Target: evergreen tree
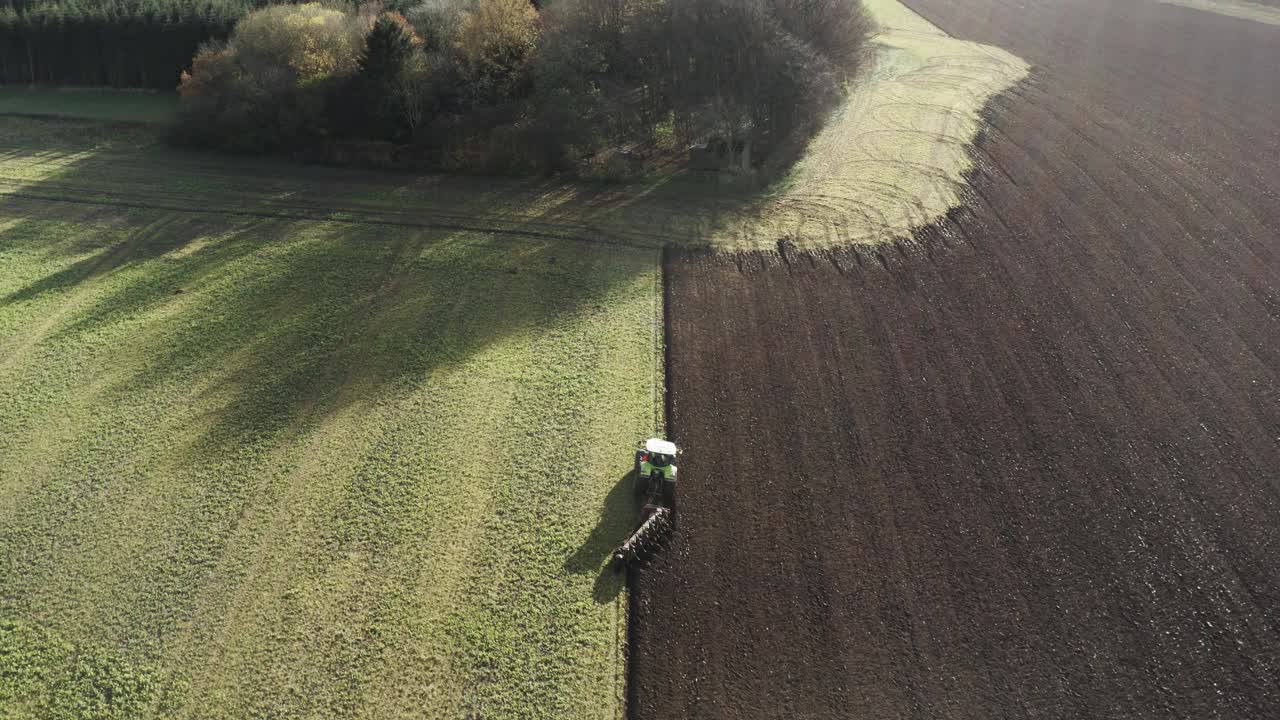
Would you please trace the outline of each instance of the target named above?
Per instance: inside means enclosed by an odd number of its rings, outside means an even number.
[[[171,90],[176,86],[180,72],[190,66],[195,49],[204,41],[227,38],[236,21],[258,3],[258,0],[0,0],[0,84],[103,85]]]
[[[359,60],[358,84],[367,118],[363,130],[368,137],[402,139],[407,133],[404,118],[405,103],[412,100],[404,96],[401,80],[410,62],[421,43],[409,24],[399,13],[385,13],[378,17],[366,39],[366,47]]]
[[[377,19],[366,40],[366,47],[360,58],[359,72],[366,82],[375,87],[384,87],[394,82],[406,65],[414,49],[416,38],[408,24],[398,13],[384,13]]]

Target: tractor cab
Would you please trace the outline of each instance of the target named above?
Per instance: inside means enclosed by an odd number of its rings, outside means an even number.
[[[612,555],[614,568],[620,569],[628,564],[653,552],[675,528],[676,457],[681,453],[674,443],[657,438],[651,438],[635,451],[634,485],[635,493],[642,501],[640,524],[632,534]]]
[[[680,451],[674,443],[666,440],[651,438],[640,448],[635,451],[635,492],[669,508],[674,508],[677,468],[675,461]]]
[[[637,477],[646,480],[657,477],[673,483],[676,479],[676,469],[675,461],[679,451],[676,445],[669,441],[653,438],[648,440],[636,453],[636,465]]]

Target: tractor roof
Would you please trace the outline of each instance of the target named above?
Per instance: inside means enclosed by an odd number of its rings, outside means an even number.
[[[647,440],[645,446],[645,450],[650,453],[665,455],[677,455],[677,446],[672,442],[655,438]]]

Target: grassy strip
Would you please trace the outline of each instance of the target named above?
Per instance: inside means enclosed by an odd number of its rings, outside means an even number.
[[[561,242],[318,222],[240,219],[11,200],[0,211],[0,499],[0,645],[23,664],[0,674],[0,704],[13,716],[246,717],[613,717],[621,708],[620,581],[602,569],[608,552],[634,519],[621,479],[629,467],[631,443],[652,431],[654,293],[659,282],[655,252]],[[128,671],[105,685],[80,682],[103,665]],[[119,706],[92,706],[103,686]],[[154,166],[156,184],[165,184],[164,166]]]
[[[974,165],[969,149],[983,125],[981,113],[987,101],[1026,77],[1030,67],[1019,58],[998,48],[952,38],[896,0],[866,0],[865,7],[881,30],[870,42],[875,55],[865,75],[852,85],[848,99],[809,145],[806,154],[757,210],[752,235],[788,239],[802,246],[821,248],[888,241],[935,221],[961,202],[966,173]]]
[[[175,117],[177,102],[176,94],[168,94],[88,88],[63,88],[0,86],[0,113],[93,119],[111,121],[156,124],[169,122]]]

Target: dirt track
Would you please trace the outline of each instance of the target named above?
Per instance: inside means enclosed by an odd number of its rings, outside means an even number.
[[[1037,66],[1033,79],[996,103],[967,206],[910,241],[887,247],[814,256],[670,254],[671,424],[685,450],[680,532],[671,549],[637,580],[633,652],[633,713],[636,718],[1268,718],[1280,709],[1280,88],[1280,28],[1137,0],[910,0],[914,8],[955,36],[1004,46]]]

